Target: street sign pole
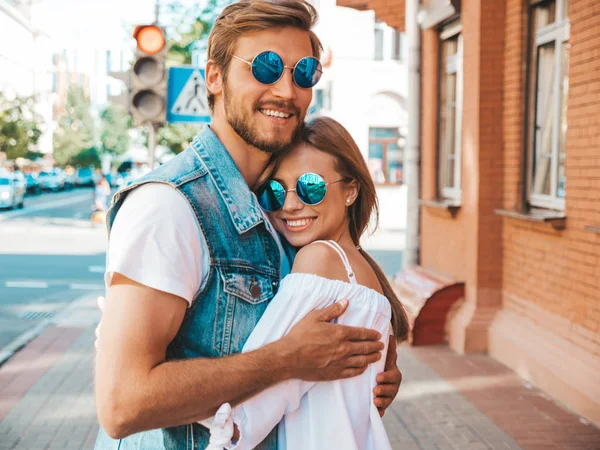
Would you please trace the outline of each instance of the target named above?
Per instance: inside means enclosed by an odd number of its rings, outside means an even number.
[[[191,46],[191,64],[192,66],[200,68],[204,70],[206,66],[206,55],[207,47],[205,42],[197,40]]]

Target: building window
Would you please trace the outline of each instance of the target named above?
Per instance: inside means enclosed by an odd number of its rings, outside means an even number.
[[[374,59],[377,61],[382,61],[384,58],[384,31],[385,25],[381,22],[375,22],[374,37],[375,46],[374,51]]]
[[[439,117],[438,148],[438,194],[440,198],[451,199],[460,199],[461,195],[461,136],[462,114],[462,73],[463,69],[462,52],[462,37],[460,24],[454,23],[441,30],[440,37],[440,45],[441,55],[439,73],[440,93],[438,117]]]
[[[396,185],[402,183],[403,155],[403,151],[399,144],[400,137],[398,128],[370,128],[369,133],[369,144],[368,165],[370,172],[375,184],[387,184]]]
[[[393,31],[392,52],[392,59],[398,61],[402,61],[402,47],[403,33],[400,32],[394,29]]]
[[[568,91],[569,39],[568,0],[531,1],[530,28],[530,54],[528,68],[529,86],[527,134],[528,132],[527,151],[529,167],[527,179],[530,205],[545,208],[564,209],[565,185],[565,140],[567,127],[566,114]]]

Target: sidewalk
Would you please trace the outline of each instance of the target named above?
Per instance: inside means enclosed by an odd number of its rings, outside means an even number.
[[[446,450],[513,449],[535,450],[580,449],[600,450],[600,429],[560,407],[542,392],[530,386],[505,367],[490,358],[480,355],[461,356],[454,353],[445,346],[416,348],[401,347],[398,362],[404,376],[400,394],[383,419],[395,450],[432,449]],[[0,449],[92,449],[97,433],[92,378],[94,329],[99,317],[94,298],[86,298],[74,303],[38,336],[0,367]]]

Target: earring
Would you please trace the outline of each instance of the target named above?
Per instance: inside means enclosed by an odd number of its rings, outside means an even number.
[[[351,201],[351,199],[347,198],[346,200],[346,204],[349,204]]]

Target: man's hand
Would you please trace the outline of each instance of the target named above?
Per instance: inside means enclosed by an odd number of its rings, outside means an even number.
[[[327,323],[343,314],[348,305],[348,300],[342,300],[326,308],[311,312],[293,327],[290,332],[279,341],[281,354],[288,361],[290,378],[298,378],[308,381],[326,381],[353,377],[361,374],[366,370],[367,366],[381,358],[381,351],[384,347],[380,333],[374,330]]]
[[[396,342],[394,336],[390,336],[386,359],[385,370],[376,377],[377,384],[373,391],[375,397],[374,402],[378,409],[380,416],[383,417],[386,409],[390,406],[397,394],[402,380],[402,374],[398,368],[396,363],[397,359]]]

